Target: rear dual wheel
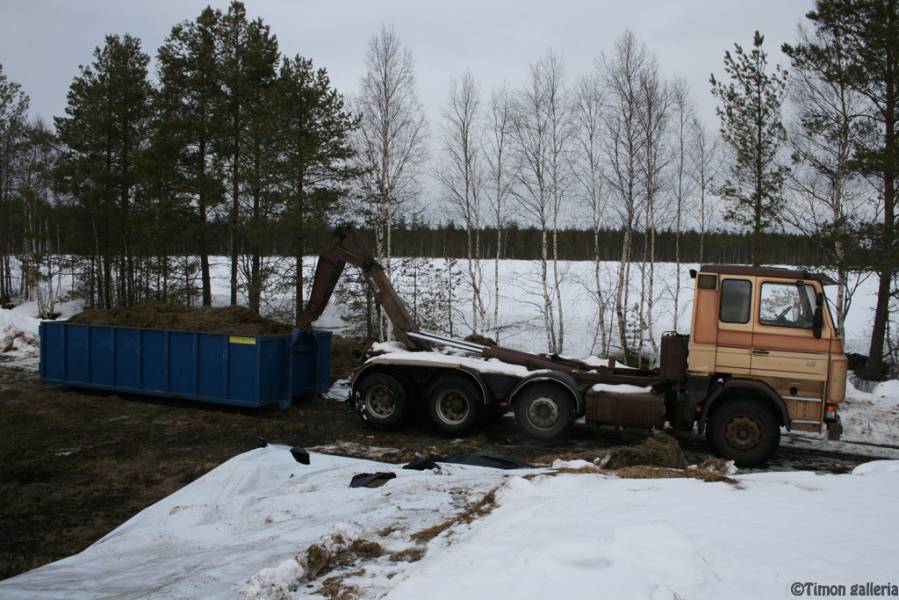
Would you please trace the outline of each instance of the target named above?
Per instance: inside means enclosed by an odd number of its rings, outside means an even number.
[[[574,419],[574,409],[570,393],[560,386],[549,383],[535,383],[527,387],[520,393],[515,401],[515,415],[520,427],[531,437],[543,440],[551,440],[563,434],[571,425]]]
[[[402,425],[409,408],[409,399],[406,388],[400,380],[385,373],[373,373],[366,376],[358,386],[359,401],[357,408],[362,419],[377,429],[388,430],[396,429]]]
[[[479,421],[484,408],[480,391],[467,379],[456,376],[448,376],[437,380],[428,392],[428,412],[433,423],[443,432],[455,436],[463,435],[471,431]]]
[[[466,434],[478,423],[484,409],[480,391],[473,383],[462,377],[449,376],[438,379],[427,392],[427,406],[429,415],[433,423],[441,430],[449,435],[460,436]],[[368,374],[358,385],[358,410],[362,419],[377,429],[394,430],[401,426],[412,408],[412,388],[399,377],[381,372]]]

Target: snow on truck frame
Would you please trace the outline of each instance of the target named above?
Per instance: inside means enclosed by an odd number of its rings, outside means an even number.
[[[431,419],[438,428],[451,435],[464,435],[485,419],[513,410],[519,426],[532,437],[547,440],[561,436],[579,416],[589,424],[661,429],[667,424],[675,430],[704,433],[714,453],[747,467],[764,463],[778,449],[781,428],[820,433],[825,424],[829,439],[839,439],[842,428],[837,410],[844,398],[848,363],[824,297],[824,286],[834,283],[827,275],[777,268],[721,265],[705,265],[690,274],[696,281],[690,336],[669,332],[662,336],[659,368],[644,369],[592,364],[555,355],[531,353],[448,338],[419,330],[384,272],[349,226],[340,226],[335,233],[335,244],[319,257],[311,297],[298,325],[307,332],[324,309],[347,262],[360,267],[393,325],[398,344],[378,346],[384,353],[369,358],[354,372],[350,400],[363,419],[377,429],[399,428],[415,402],[426,402]]]

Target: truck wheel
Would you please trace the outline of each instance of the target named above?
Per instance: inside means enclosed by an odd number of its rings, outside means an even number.
[[[571,396],[567,391],[556,385],[548,384],[536,384],[527,387],[517,398],[514,408],[516,419],[521,427],[529,436],[540,439],[549,440],[561,435],[571,424],[573,420],[573,410]]]
[[[707,439],[714,452],[721,457],[734,460],[738,467],[751,467],[763,464],[771,457],[779,446],[780,436],[780,421],[770,408],[758,401],[750,399],[725,400],[721,406],[715,406],[707,424]]]
[[[482,401],[480,391],[466,379],[459,377],[445,377],[438,380],[431,388],[428,393],[428,406],[430,418],[439,429],[446,433],[453,435],[462,435],[469,432],[475,425],[480,415]]]
[[[373,373],[365,377],[358,387],[359,400],[358,409],[361,416],[364,420],[375,428],[387,430],[398,428],[403,423],[408,407],[408,401],[405,388],[401,381],[395,377],[384,373]]]

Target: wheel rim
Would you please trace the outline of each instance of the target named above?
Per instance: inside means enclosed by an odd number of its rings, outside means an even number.
[[[730,420],[725,427],[725,440],[730,447],[739,451],[746,451],[751,450],[757,447],[761,444],[763,436],[760,422],[754,418],[744,415],[739,415]]]
[[[528,405],[527,412],[528,419],[533,426],[539,429],[550,429],[559,421],[560,415],[559,406],[552,398],[541,396],[536,398]]]
[[[456,390],[446,390],[438,395],[436,402],[436,412],[439,419],[443,422],[450,425],[458,425],[464,422],[469,415],[470,409],[468,400],[464,394]]]
[[[369,413],[373,416],[384,419],[390,417],[396,409],[396,400],[392,391],[388,385],[379,384],[374,386],[367,391],[365,398],[365,403]]]

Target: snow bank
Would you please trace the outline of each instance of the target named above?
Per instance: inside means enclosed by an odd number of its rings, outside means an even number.
[[[816,475],[808,472],[737,475],[739,486],[686,479],[623,479],[591,473],[549,475],[553,470],[534,470],[525,477],[500,470],[444,464],[439,471],[405,471],[394,465],[313,453],[309,467],[294,462],[286,446],[272,446],[239,455],[181,490],[145,510],[78,555],[0,582],[1,597],[58,598],[116,597],[221,598],[304,598],[315,594],[325,575],[307,582],[307,550],[314,544],[345,547],[351,539],[376,540],[385,550],[384,556],[366,556],[325,576],[343,575],[366,598],[597,598],[737,598],[788,597],[792,581],[846,584],[895,578],[894,532],[899,530],[899,460],[861,465],[853,475]],[[352,474],[388,470],[398,476],[379,489],[347,487]],[[452,520],[493,489],[497,506],[470,520]],[[389,554],[413,547],[427,551],[420,561],[400,562]],[[449,522],[432,540],[411,534]]]
[[[36,305],[31,306],[32,302],[10,309],[0,309],[0,364],[22,368],[37,369],[39,360],[39,330],[40,320],[34,317],[37,313]]]
[[[880,460],[876,461],[873,461],[859,465],[853,469],[852,474],[857,475],[884,474],[894,474],[899,473],[899,460]]]
[[[885,582],[895,578],[893,531],[899,526],[899,515],[892,509],[899,496],[899,472],[878,472],[878,477],[778,473],[738,476],[741,487],[690,480],[616,480],[586,473],[513,481],[499,497],[500,506],[448,543],[434,543],[423,560],[414,564],[387,597],[391,600],[421,598],[491,598],[502,597],[588,599],[603,597],[637,599],[688,598],[790,598],[790,586],[795,580],[848,585],[861,581]]]
[[[878,383],[870,393],[859,390],[854,386],[851,379],[847,382],[846,399],[840,406],[839,410],[844,428],[842,440],[850,442],[861,442],[899,446],[899,379]]]
[[[10,309],[0,309],[0,364],[21,368],[37,370],[39,363],[39,334],[40,320],[36,316],[40,313],[36,301],[29,301]],[[60,319],[66,319],[81,310],[81,304],[78,300],[57,304],[56,309],[60,314]]]

